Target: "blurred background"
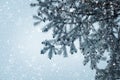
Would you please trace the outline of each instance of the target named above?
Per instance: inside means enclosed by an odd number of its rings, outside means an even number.
[[[62,56],[53,56],[52,60],[49,60],[47,54],[43,55],[40,54],[40,50],[44,47],[41,44],[42,41],[51,37],[51,32],[46,33],[42,33],[41,30],[41,29],[44,25],[44,23],[40,24],[41,25],[35,26],[33,25],[34,21],[35,21],[32,16],[37,13],[37,8],[34,8],[30,7],[30,3],[35,2],[37,1],[35,0],[0,0],[0,80],[94,80],[95,72],[94,70],[91,70],[89,65],[88,63],[85,67],[83,64],[83,61],[84,59],[81,53],[79,51],[78,54],[70,55],[68,56],[70,57],[65,58],[61,55]]]

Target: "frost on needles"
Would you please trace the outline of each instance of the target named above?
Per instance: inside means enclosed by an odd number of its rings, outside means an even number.
[[[31,6],[34,7],[38,7],[37,14],[32,17],[36,19],[36,21],[33,25],[37,25],[42,22],[47,22],[47,25],[43,27],[42,31],[45,32],[52,30],[53,32],[53,38],[50,40],[46,40],[41,43],[45,45],[44,47],[41,51],[41,55],[42,54],[48,53],[49,60],[50,59],[55,55],[59,55],[63,53],[64,57],[67,57],[69,53],[73,54],[80,50],[84,56],[84,65],[86,65],[89,61],[91,69],[95,69],[96,73],[95,80],[120,80],[120,16],[119,18],[120,12],[120,0],[37,0],[36,3],[32,3]],[[100,69],[98,65],[98,64],[101,60],[105,60],[104,54],[108,53],[110,54],[108,56],[111,58],[107,61],[107,65],[105,69]],[[76,47],[75,41],[79,41],[79,48]]]

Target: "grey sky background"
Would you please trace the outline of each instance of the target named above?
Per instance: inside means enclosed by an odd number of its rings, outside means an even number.
[[[51,36],[51,32],[45,34],[41,32],[41,28],[42,28],[44,24],[40,24],[40,25],[35,27],[33,26],[33,22],[35,21],[32,17],[32,15],[36,13],[36,8],[31,8],[29,4],[32,2],[35,2],[35,0],[0,0],[0,80],[94,80],[95,71],[94,73],[94,71],[90,69],[89,64],[85,66],[83,66],[83,57],[79,51],[78,54],[71,55],[70,54],[68,58],[63,58],[63,56],[54,56],[52,60],[49,60],[47,56],[47,54],[43,55],[40,54],[40,49],[42,49],[43,45],[41,45],[41,42],[47,38],[50,38]]]

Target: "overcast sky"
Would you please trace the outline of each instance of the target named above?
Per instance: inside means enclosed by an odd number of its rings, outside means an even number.
[[[40,54],[40,50],[42,49],[43,45],[41,45],[41,42],[47,38],[49,38],[52,36],[48,33],[42,33],[41,30],[44,24],[40,24],[40,25],[35,27],[34,28],[33,23],[35,20],[31,17],[36,13],[36,9],[34,8],[32,8],[28,5],[32,2],[35,2],[35,0],[0,0],[0,80],[94,80],[95,71],[94,73],[94,71],[90,69],[89,64],[85,66],[82,65],[83,58],[80,52],[78,52],[78,54],[73,55],[69,55],[69,57],[67,58],[63,58],[63,56],[54,56],[52,60],[49,60],[47,54],[43,55]]]

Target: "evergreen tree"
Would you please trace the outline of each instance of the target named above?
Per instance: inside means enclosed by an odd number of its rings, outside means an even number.
[[[41,43],[45,45],[45,47],[41,50],[41,54],[48,52],[48,57],[51,59],[53,55],[62,54],[66,57],[67,57],[68,52],[67,47],[69,47],[71,55],[72,54],[77,53],[78,49],[76,47],[75,41],[79,40],[79,46],[81,51],[84,56],[84,65],[86,65],[89,61],[91,65],[91,69],[95,69],[96,71],[96,75],[95,80],[119,80],[120,78],[120,17],[119,19],[120,11],[120,0],[37,0],[37,2],[36,3],[32,3],[31,6],[36,7],[37,5],[38,9],[37,15],[33,16],[34,18],[38,20],[38,21],[33,24],[38,25],[41,21],[49,23],[43,28],[43,32],[46,32],[50,30],[53,30],[53,39],[49,40],[46,40]],[[100,61],[105,59],[103,55],[107,53],[108,51],[110,59],[106,62],[108,63],[105,69],[100,69],[98,65],[97,65]]]

